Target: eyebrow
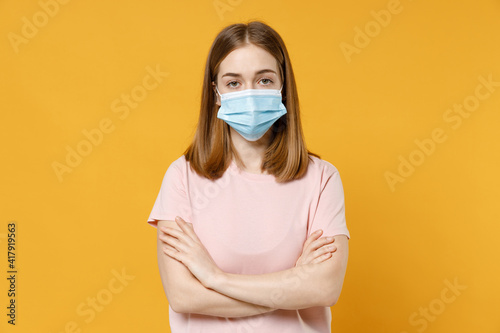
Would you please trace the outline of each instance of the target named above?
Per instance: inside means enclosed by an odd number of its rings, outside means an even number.
[[[270,72],[275,74],[276,76],[277,74],[274,70],[268,69],[263,69],[258,71],[255,74],[257,75],[265,73],[269,73]],[[222,78],[226,76],[241,77],[241,74],[237,73],[229,73],[229,72],[224,74],[220,77]]]

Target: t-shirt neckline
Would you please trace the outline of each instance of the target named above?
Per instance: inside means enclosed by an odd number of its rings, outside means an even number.
[[[232,160],[230,165],[229,167],[234,174],[238,175],[247,179],[253,180],[264,181],[275,181],[275,176],[271,174],[259,174],[253,173],[240,169],[237,165],[235,161],[236,160]]]

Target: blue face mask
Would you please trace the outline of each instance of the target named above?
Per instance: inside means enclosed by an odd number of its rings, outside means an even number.
[[[261,138],[276,121],[287,112],[286,108],[282,102],[281,89],[250,89],[222,94],[220,94],[216,86],[217,93],[221,96],[221,106],[218,111],[217,118],[222,119],[234,129],[248,141],[255,141]]]

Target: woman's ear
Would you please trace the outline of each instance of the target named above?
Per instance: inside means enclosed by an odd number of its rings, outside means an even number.
[[[216,86],[215,82],[212,81],[212,87],[215,95],[216,105],[221,106],[220,97],[218,93],[217,94]]]

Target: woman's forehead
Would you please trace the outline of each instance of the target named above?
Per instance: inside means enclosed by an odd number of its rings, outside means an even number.
[[[258,72],[264,70],[271,70],[278,73],[278,67],[277,60],[267,51],[253,44],[250,44],[234,50],[227,55],[220,65],[219,72],[221,76],[227,73],[233,73],[240,74],[244,76],[253,76]]]

